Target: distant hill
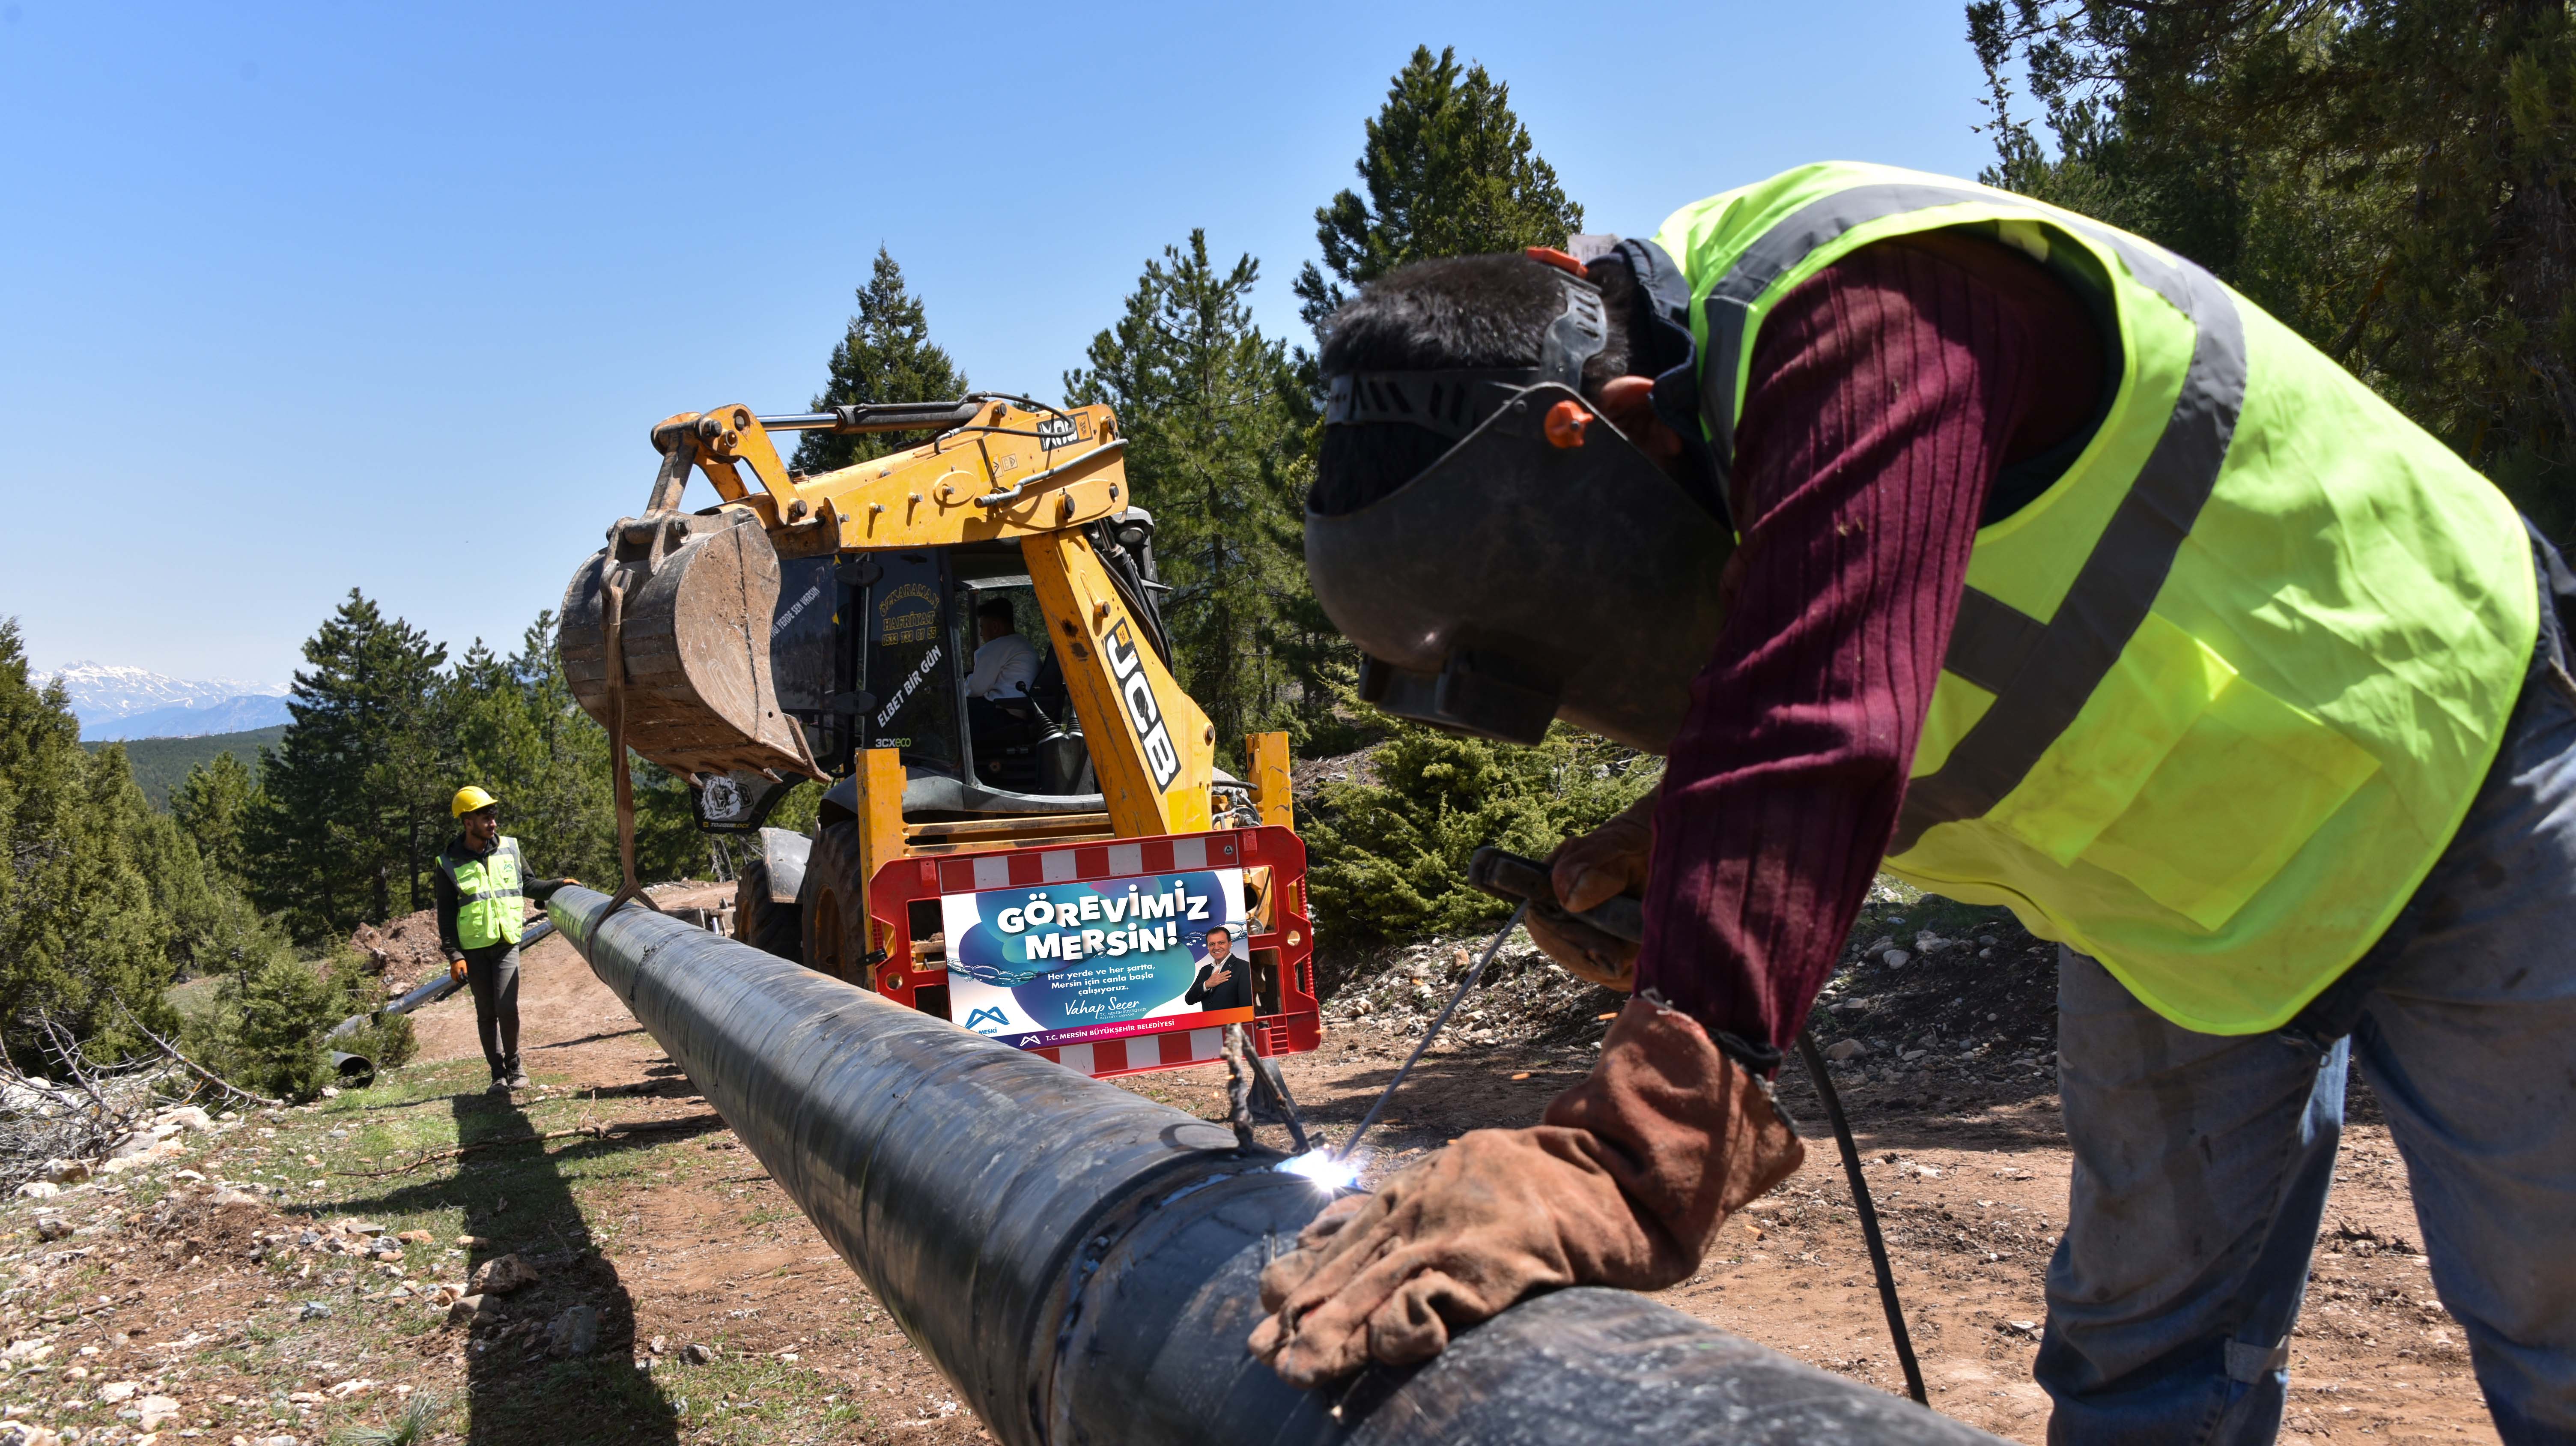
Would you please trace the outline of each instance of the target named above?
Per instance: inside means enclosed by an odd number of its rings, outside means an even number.
[[[275,746],[287,730],[281,725],[230,733],[176,738],[147,738],[125,741],[124,746],[137,781],[155,807],[167,809],[171,792],[195,766],[229,751],[257,776],[261,746]],[[105,747],[105,740],[84,743],[93,752]]]
[[[239,706],[247,699],[272,698],[288,691],[281,685],[233,679],[182,680],[138,668],[81,661],[35,678],[35,682],[61,681],[86,739],[193,736],[213,732],[241,731],[286,721],[281,704],[266,715]],[[154,714],[166,715],[157,724],[137,729],[126,721]]]
[[[84,741],[189,738],[236,733],[279,726],[291,721],[286,697],[253,694],[237,696],[207,705],[181,704],[155,708],[100,722],[84,721],[82,730]]]

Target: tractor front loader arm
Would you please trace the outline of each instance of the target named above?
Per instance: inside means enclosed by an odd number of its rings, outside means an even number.
[[[1078,530],[1057,530],[1025,536],[1021,548],[1094,763],[1112,830],[1122,837],[1200,832],[1212,827],[1210,787],[1214,768],[1213,730],[1207,717],[1173,678],[1086,537]]]

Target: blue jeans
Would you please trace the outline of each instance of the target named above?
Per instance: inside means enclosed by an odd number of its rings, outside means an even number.
[[[2187,1032],[2147,1010],[2090,957],[2061,950],[2059,1067],[2063,1112],[2074,1158],[2069,1226],[2047,1274],[2048,1320],[2035,1375],[2052,1397],[2051,1443],[2260,1443],[2274,1440],[2283,1414],[2288,1352],[2339,1144],[2348,1067],[2356,1061],[2384,1104],[2411,1186],[2438,1296],[2464,1330],[2478,1382],[2505,1443],[2576,1443],[2576,684],[2566,676],[2544,592],[2543,644],[2500,755],[2463,826],[2418,894],[2414,932],[2372,961],[2350,1034],[2325,1047],[2279,1035],[2224,1037]]]

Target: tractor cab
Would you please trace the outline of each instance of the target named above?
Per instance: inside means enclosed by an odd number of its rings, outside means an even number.
[[[780,560],[780,589],[770,625],[774,688],[782,712],[795,720],[811,751],[836,777],[826,792],[826,809],[854,810],[848,760],[867,749],[895,749],[906,775],[902,816],[912,822],[1099,812],[1103,805],[1095,766],[1018,539],[1000,539],[918,550]],[[797,779],[738,769],[693,780],[693,808],[701,827],[714,832],[756,832]],[[997,696],[969,696],[987,619],[1003,612],[1035,662]],[[1161,590],[1153,575],[1150,513],[1132,507],[1116,519],[1116,535],[1146,589]]]
[[[978,815],[1093,812],[1101,808],[1096,772],[1018,542],[1002,541],[872,557],[878,569],[854,599],[863,625],[851,631],[856,673],[873,704],[858,717],[854,747],[896,749],[908,775],[904,814],[911,822]],[[1007,657],[1016,648],[1022,664],[979,679],[978,655]]]

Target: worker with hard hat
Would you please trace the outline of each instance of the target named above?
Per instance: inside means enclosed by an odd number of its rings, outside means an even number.
[[[505,1093],[529,1085],[519,1054],[518,946],[525,929],[525,901],[544,902],[557,889],[577,879],[528,880],[517,839],[499,834],[498,800],[480,785],[460,787],[450,802],[461,831],[437,856],[433,888],[439,933],[453,976],[467,982],[475,1005],[479,1038],[492,1076],[491,1093]]]
[[[1880,868],[1933,893],[2008,908],[2059,949],[2058,1081],[2074,1170],[2035,1374],[2053,1401],[2050,1441],[2240,1443],[2273,1439],[2353,1065],[2369,1076],[2407,1166],[2435,1291],[2459,1328],[2504,1441],[2576,1442],[2576,714],[2560,613],[2576,579],[2490,482],[2290,329],[2183,257],[2082,216],[1963,180],[1826,162],[1683,207],[1652,240],[1577,237],[1567,250],[1422,262],[1375,280],[1324,329],[1327,406],[1304,548],[1318,602],[1365,656],[1358,694],[1394,714],[1525,743],[1560,718],[1669,758],[1654,796],[1556,855],[1554,888],[1573,909],[1641,893],[1643,944],[1530,925],[1568,969],[1633,992],[1590,1074],[1529,1129],[1476,1131],[1322,1215],[1265,1273],[1256,1350],[1299,1384],[1424,1357],[1529,1291],[1583,1283],[1659,1289],[1689,1278],[1725,1217],[1799,1167],[1802,1149],[1770,1088]]]

